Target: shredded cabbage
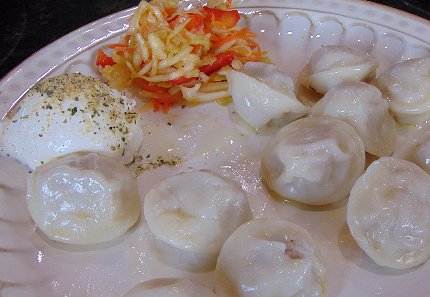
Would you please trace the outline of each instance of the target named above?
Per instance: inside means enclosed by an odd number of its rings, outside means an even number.
[[[232,1],[212,0],[203,5],[201,1],[181,1],[179,6],[177,0],[155,0],[149,3],[144,0],[140,3],[129,21],[129,26],[126,35],[122,37],[120,43],[109,46],[113,63],[106,65],[98,64],[102,75],[112,86],[127,87],[134,85],[139,87],[140,94],[154,103],[154,110],[161,105],[163,110],[170,105],[182,101],[203,102],[214,101],[229,97],[228,85],[225,76],[229,69],[239,70],[246,61],[261,61],[261,51],[257,43],[252,40],[256,35],[245,28],[238,28],[239,13],[235,10],[227,10]]]

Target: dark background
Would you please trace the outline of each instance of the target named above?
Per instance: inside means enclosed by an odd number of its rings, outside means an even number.
[[[138,0],[30,0],[13,0],[7,2],[7,6],[2,5],[0,24],[0,78],[5,75],[22,61],[41,48],[57,39],[78,28],[100,18],[130,7],[136,6],[139,2]],[[426,0],[415,0],[410,1],[402,0],[374,0],[374,2],[390,6],[410,12],[426,18],[430,19],[430,1]]]

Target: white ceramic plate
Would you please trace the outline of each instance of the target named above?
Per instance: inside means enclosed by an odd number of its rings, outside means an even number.
[[[427,280],[430,273],[430,261],[419,267],[401,271],[378,267],[358,247],[350,235],[346,223],[346,202],[319,209],[301,208],[291,204],[278,202],[271,197],[261,182],[259,174],[259,156],[268,136],[241,136],[229,118],[228,109],[217,105],[209,104],[164,114],[146,114],[149,129],[158,137],[154,147],[147,147],[155,155],[166,156],[171,153],[183,158],[183,163],[176,167],[162,167],[144,172],[138,179],[142,198],[152,184],[168,176],[189,168],[208,168],[240,182],[248,195],[254,217],[267,217],[286,218],[306,228],[315,239],[323,255],[329,278],[329,296],[401,296],[418,297],[429,296],[430,284]],[[1,157],[0,165],[0,296],[121,296],[135,284],[151,278],[185,276],[212,287],[212,273],[200,274],[185,273],[160,263],[148,247],[151,237],[143,218],[127,236],[107,245],[81,250],[49,241],[37,231],[27,212],[24,193],[27,170],[12,159]],[[342,44],[365,49],[378,58],[380,64],[379,73],[400,60],[422,56],[430,56],[430,22],[375,4],[359,1],[323,0],[249,0],[238,3],[245,24],[258,34],[258,40],[277,67],[295,78],[315,48],[323,45]],[[127,27],[127,20],[134,10],[130,9],[99,20],[67,35],[33,55],[7,75],[0,83],[0,118],[4,115],[14,102],[30,87],[42,78],[66,72],[77,72],[97,76],[95,64],[96,49],[104,44],[114,42]]]

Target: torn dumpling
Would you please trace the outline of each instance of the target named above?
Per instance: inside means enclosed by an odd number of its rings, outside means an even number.
[[[316,244],[309,233],[301,227],[291,222],[280,219],[254,219],[240,226],[227,240],[223,246],[217,261],[215,273],[215,294],[220,297],[251,297],[274,296],[292,297],[305,296],[322,297],[327,295],[327,273]]]
[[[267,126],[276,125],[282,126],[303,116],[308,112],[308,108],[296,99],[294,92],[294,84],[291,78],[283,73],[278,71],[274,65],[267,64],[259,62],[248,62],[243,68],[241,72],[232,70],[227,75],[227,79],[229,84],[229,88],[233,101],[235,109],[240,116],[251,126],[257,129],[261,129]]]

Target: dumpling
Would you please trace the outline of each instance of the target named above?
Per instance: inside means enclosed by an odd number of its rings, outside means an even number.
[[[175,267],[194,272],[207,271],[214,268],[219,251],[227,237],[240,225],[250,218],[250,210],[247,198],[240,186],[223,178],[206,171],[192,171],[169,177],[153,187],[146,196],[144,202],[144,214],[149,227],[157,240],[157,250],[161,260]]]
[[[404,61],[397,64],[379,76],[375,83],[381,91],[383,95],[390,103],[390,109],[394,114],[395,118],[400,124],[409,125],[420,125],[430,118],[430,57],[425,58],[418,58]]]
[[[215,289],[216,295],[220,297],[249,297],[280,296],[284,297],[293,296],[310,296],[315,297],[326,296],[326,271],[314,241],[305,229],[285,220],[275,219],[255,219],[239,227],[227,240],[222,248],[217,262],[215,274],[216,278]]]
[[[76,74],[65,74],[47,79],[35,85],[28,92],[19,102],[10,116],[5,118],[3,123],[3,135],[4,149],[7,154],[27,165],[32,169],[57,157],[81,151],[90,151],[102,153],[120,159],[123,164],[130,163],[140,147],[142,139],[142,133],[135,108],[136,102],[124,96],[98,79],[75,73]]]
[[[288,76],[284,73],[278,70],[275,65],[262,62],[246,62],[240,71],[244,73],[262,82],[263,82],[271,88],[279,91],[283,93],[291,93],[294,89],[294,82],[291,77]]]
[[[50,161],[36,168],[28,177],[27,198],[29,212],[39,228],[52,240],[73,244],[92,244],[110,241],[124,234],[138,220],[140,213],[140,201],[138,193],[136,180],[129,170],[112,158],[97,153],[79,154],[70,155]]]
[[[347,208],[347,222],[352,235],[364,252],[379,265],[399,269],[411,268],[425,262],[430,255],[430,176],[417,166],[411,162],[391,157],[383,157],[371,164],[363,176],[359,178],[351,191]]]
[[[414,163],[420,167],[430,175],[430,126],[428,124],[420,128],[412,131],[406,137],[404,141],[397,146],[392,156],[402,159],[407,160]]]
[[[358,49],[337,45],[329,45],[317,49],[312,55],[309,61],[300,74],[298,80],[298,96],[301,101],[308,105],[312,105],[316,101],[330,89],[340,83],[347,81],[361,81],[370,82],[375,76],[378,63],[376,59],[365,52]]]
[[[296,99],[294,92],[294,84],[291,78],[278,71],[274,65],[256,62],[248,62],[244,66],[241,72],[232,70],[228,72],[227,77],[230,92],[232,97],[235,110],[250,126],[256,129],[261,129],[270,125],[281,126],[303,116],[308,112],[308,108]]]
[[[397,133],[395,120],[389,112],[389,106],[388,101],[382,98],[382,94],[375,86],[359,81],[351,81],[338,84],[327,92],[322,99],[313,106],[311,112],[311,116],[330,116],[335,117],[344,121],[351,125],[357,132],[363,140],[365,146],[365,150],[371,154],[378,156],[390,155],[393,151],[395,146]]]
[[[123,297],[216,297],[216,295],[210,290],[187,279],[154,279],[152,280],[146,281],[139,284],[126,293]]]
[[[297,120],[281,129],[268,144],[263,153],[262,162],[262,176],[269,188],[284,198],[295,200],[302,203],[314,205],[321,205],[336,202],[346,197],[355,181],[363,173],[365,162],[365,154],[363,142],[353,128],[347,123],[332,117],[311,117]]]

